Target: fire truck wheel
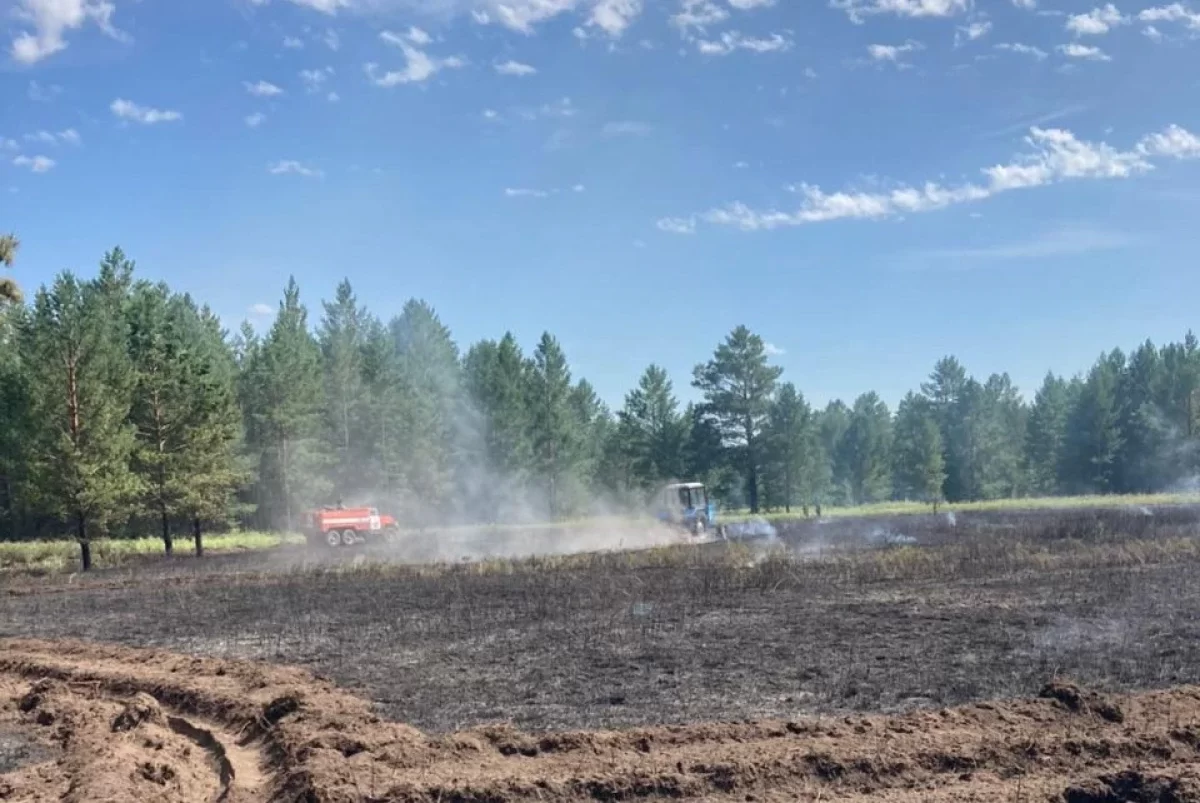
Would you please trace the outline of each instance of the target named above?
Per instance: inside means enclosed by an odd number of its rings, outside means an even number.
[[[392,544],[398,543],[400,539],[400,532],[398,527],[386,527],[383,532],[383,536],[385,543]]]
[[[341,542],[340,535],[337,531],[330,531],[326,533],[325,538],[326,544],[330,547],[335,547],[339,546]]]
[[[348,529],[342,532],[342,544],[345,546],[353,546],[357,540],[356,532],[353,530]]]

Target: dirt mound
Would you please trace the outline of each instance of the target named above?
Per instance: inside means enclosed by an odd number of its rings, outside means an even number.
[[[1063,795],[1063,803],[1200,803],[1200,786],[1194,778],[1183,778],[1159,776],[1149,776],[1134,769],[1115,774],[1103,775],[1086,783],[1068,788]]]
[[[1200,802],[1200,688],[1182,687],[1167,691],[1106,697],[1062,681],[1048,684],[1041,697],[894,716],[844,717],[532,734],[502,724],[435,738],[376,716],[368,703],[298,669],[80,643],[0,641],[0,732],[13,729],[55,751],[54,758],[0,775],[0,800],[307,801],[326,803],[357,801],[540,801],[652,799],[886,801],[1042,800],[1063,803]]]

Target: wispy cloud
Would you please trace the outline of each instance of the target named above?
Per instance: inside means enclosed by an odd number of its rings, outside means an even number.
[[[538,189],[526,188],[507,188],[503,191],[505,196],[511,198],[546,198],[551,194],[547,191]]]
[[[26,168],[35,173],[45,173],[55,167],[56,163],[54,159],[41,155],[31,157],[24,155],[19,155],[13,159],[13,164],[18,167]]]
[[[924,49],[923,43],[909,39],[904,45],[892,45],[872,44],[867,46],[868,55],[872,61],[892,64],[902,68],[910,66],[903,57],[907,55]]]
[[[255,82],[244,81],[243,85],[248,93],[254,96],[261,97],[271,97],[283,94],[284,90],[280,87],[270,82],[263,80]]]
[[[764,38],[750,37],[736,31],[727,31],[714,40],[700,39],[696,41],[697,50],[704,55],[728,55],[736,51],[741,50],[757,53],[765,53],[787,51],[792,45],[792,41],[775,32]]]
[[[1164,22],[1181,23],[1191,30],[1200,30],[1200,13],[1178,2],[1164,6],[1148,8],[1138,13],[1138,20],[1147,23]],[[1161,39],[1162,35],[1155,26],[1150,25],[1142,32],[1152,39]]]
[[[244,121],[247,126],[251,128],[256,128],[266,120],[266,115],[260,112],[256,112],[249,115],[244,118]]]
[[[1126,248],[1137,243],[1138,239],[1124,232],[1085,227],[1064,227],[1041,233],[1029,239],[974,247],[925,250],[910,255],[917,264],[927,265],[931,262],[946,262],[967,263],[983,261],[1026,260],[1051,257],[1075,255]]]
[[[183,115],[179,111],[167,110],[161,110],[149,107],[145,107],[125,99],[115,99],[110,106],[111,112],[120,119],[133,121],[146,125],[151,125],[166,122],[173,122],[182,120]]]
[[[25,25],[32,26],[33,31],[26,30],[19,33],[11,40],[10,55],[16,62],[27,65],[34,64],[67,48],[66,32],[81,29],[86,24],[93,24],[106,35],[116,40],[125,42],[130,41],[129,35],[115,27],[112,21],[115,5],[107,0],[16,0],[12,15]]]
[[[902,185],[883,191],[845,190],[829,193],[814,185],[801,184],[794,188],[801,197],[799,207],[789,212],[777,209],[754,209],[740,200],[690,217],[668,219],[672,228],[691,230],[697,221],[754,231],[848,219],[883,219],[938,210],[955,205],[978,202],[1002,193],[1078,180],[1107,180],[1129,178],[1154,170],[1154,160],[1163,158],[1186,159],[1200,158],[1200,138],[1180,126],[1175,125],[1143,137],[1130,150],[1121,150],[1103,142],[1085,142],[1068,130],[1032,128],[1025,140],[1031,150],[1017,155],[1010,162],[981,169],[982,181],[948,186],[931,181],[918,186]]]
[[[63,92],[62,87],[58,85],[44,85],[35,80],[31,80],[28,86],[27,93],[30,100],[43,103],[50,102]]]
[[[288,49],[302,49],[305,47],[303,40],[292,36],[286,36],[283,40],[283,46]]]
[[[276,309],[269,304],[262,302],[254,304],[247,308],[247,314],[253,317],[261,318],[265,317],[274,316]]]
[[[614,121],[606,123],[602,129],[602,134],[606,136],[643,136],[652,132],[653,128],[649,123],[638,121]]]
[[[495,71],[502,75],[522,77],[532,75],[537,73],[537,69],[530,65],[512,60],[508,60],[494,65]]]
[[[1049,123],[1082,113],[1089,108],[1082,104],[1073,104],[1028,118],[1024,118],[1009,125],[987,132],[983,136],[992,137],[1007,136],[1019,132],[1027,132],[1033,127],[1041,127]]]
[[[934,17],[950,17],[965,13],[971,8],[971,0],[831,0],[830,4],[832,8],[844,11],[853,22],[860,25],[868,16],[885,14],[911,18]]]
[[[402,36],[385,31],[379,36],[386,42],[400,48],[406,62],[404,69],[392,71],[381,71],[376,63],[367,63],[364,68],[369,79],[376,85],[382,87],[392,87],[400,84],[423,83],[442,70],[460,68],[466,65],[465,58],[458,56],[442,58],[432,57],[414,44],[413,32],[425,33],[415,28]],[[416,39],[423,38],[418,35]]]
[[[955,47],[960,46],[966,42],[977,40],[987,35],[991,30],[993,26],[992,22],[987,20],[978,20],[967,25],[957,27],[955,34]]]
[[[311,178],[321,178],[325,174],[321,170],[309,167],[295,160],[282,160],[267,166],[268,172],[274,175],[278,175],[293,174]]]
[[[1087,46],[1076,43],[1063,44],[1056,47],[1062,54],[1070,58],[1076,59],[1098,61],[1112,61],[1111,57],[1099,48],[1092,46]]]
[[[304,84],[307,92],[313,94],[320,91],[330,76],[334,74],[334,69],[328,66],[327,67],[318,69],[307,69],[300,71],[299,76]]]
[[[769,357],[776,357],[785,355],[787,353],[785,349],[767,341],[764,345],[764,353]]]
[[[1048,57],[1048,53],[1044,50],[1038,47],[1021,43],[999,43],[994,46],[996,50],[1030,56],[1040,61],[1044,60]]]
[[[1088,12],[1068,16],[1065,26],[1067,30],[1076,36],[1097,35],[1107,34],[1113,27],[1128,24],[1131,20],[1119,11],[1111,2],[1104,6],[1095,8]]]
[[[694,234],[696,230],[696,221],[694,217],[684,218],[671,217],[659,219],[656,223],[656,227],[662,231],[675,234]]]
[[[43,130],[24,135],[25,141],[51,145],[68,144],[78,146],[82,141],[78,131],[72,128],[70,128],[57,132],[52,132]]]

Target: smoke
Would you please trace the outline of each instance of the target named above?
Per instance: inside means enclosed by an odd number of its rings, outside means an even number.
[[[956,514],[952,511],[947,511],[945,515],[947,521],[951,527],[957,527],[957,519]]]
[[[771,523],[764,519],[757,517],[746,521],[734,522],[725,525],[726,538],[731,540],[754,539],[766,539],[774,541],[778,540],[778,534],[776,529]]]

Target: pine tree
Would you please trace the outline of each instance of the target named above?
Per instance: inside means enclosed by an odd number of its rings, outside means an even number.
[[[1024,463],[1028,478],[1028,486],[1033,493],[1043,495],[1052,495],[1060,492],[1061,486],[1059,475],[1060,465],[1062,461],[1068,414],[1072,406],[1072,401],[1068,382],[1048,372],[1036,394],[1028,417],[1024,442]]]
[[[85,571],[91,568],[91,540],[94,534],[127,514],[140,486],[129,466],[135,443],[135,427],[128,422],[135,376],[125,348],[124,319],[114,307],[113,285],[99,280],[83,284],[69,273],[59,274],[50,289],[42,289],[36,295],[33,312],[24,333],[22,347],[28,358],[28,379],[34,426],[29,449],[30,485],[43,510],[73,524],[81,552],[81,566]],[[110,254],[105,263],[111,268],[121,264],[122,256]]]
[[[329,485],[323,478],[324,458],[319,439],[321,415],[324,400],[323,381],[319,346],[308,330],[306,309],[299,301],[299,289],[294,278],[289,281],[276,318],[268,335],[253,351],[246,371],[247,403],[253,436],[251,445],[257,453],[260,490],[259,502],[268,522],[295,531],[299,511],[305,506],[313,506],[328,493]]]
[[[571,407],[571,375],[566,359],[558,342],[549,332],[544,332],[528,366],[529,409],[536,476],[545,493],[546,510],[551,517],[558,517],[564,510],[561,492],[571,473],[578,435]]]
[[[180,512],[180,503],[186,487],[184,466],[192,458],[184,449],[188,429],[192,424],[191,408],[195,389],[190,380],[199,370],[194,363],[194,344],[189,342],[177,309],[173,310],[166,284],[142,283],[135,287],[128,309],[128,347],[136,377],[131,416],[138,437],[133,463],[143,490],[142,502],[147,512],[157,519],[167,556],[173,553],[173,540],[170,528],[171,518]]]
[[[18,336],[26,318],[26,307],[15,304],[0,308],[0,421],[5,422],[0,428],[0,540],[16,535],[19,531],[25,507],[20,489],[26,478],[27,457],[26,450],[31,425],[28,386],[28,369]]]
[[[0,265],[8,268],[13,265],[20,244],[15,235],[0,235]],[[21,303],[23,297],[19,286],[10,277],[0,277],[0,306],[7,303],[16,304]]]
[[[850,486],[850,468],[846,461],[846,454],[842,447],[842,442],[850,425],[850,411],[841,400],[834,400],[827,404],[826,408],[817,415],[816,425],[821,449],[827,460],[829,476],[828,494],[827,498],[813,500],[817,503],[827,502],[837,505],[852,505]]]
[[[814,429],[812,410],[791,382],[781,384],[771,404],[766,431],[770,461],[785,511],[790,512],[795,498],[799,498],[806,506],[810,499],[811,489],[807,487],[812,476],[809,464],[817,457],[814,453],[817,442]]]
[[[946,356],[937,362],[927,382],[921,384],[921,393],[929,399],[940,430],[945,456],[946,482],[944,488],[944,497],[951,501],[960,501],[971,497],[971,468],[969,464],[970,450],[965,441],[968,435],[964,426],[964,418],[970,411],[972,399],[967,393],[969,381],[964,367],[954,356]]]
[[[513,334],[507,332],[500,341],[481,341],[470,348],[463,362],[464,383],[471,412],[477,423],[474,437],[482,453],[480,466],[465,465],[465,483],[477,509],[474,519],[484,518],[489,521],[521,515],[532,466],[532,452],[525,360]]]
[[[1159,352],[1151,342],[1147,341],[1131,354],[1118,380],[1116,390],[1116,404],[1118,411],[1118,425],[1122,434],[1121,444],[1117,455],[1114,480],[1117,490],[1124,493],[1149,492],[1165,486],[1169,481],[1170,468],[1166,465],[1168,457],[1169,424],[1162,414],[1159,402],[1164,398],[1163,385],[1166,378]]]
[[[851,412],[849,425],[841,441],[842,461],[848,469],[849,489],[853,503],[860,504],[880,501],[889,498],[891,491],[891,419],[886,404],[872,391],[857,398]]]
[[[246,514],[251,508],[235,505],[234,494],[250,482],[251,474],[241,452],[243,431],[241,414],[236,395],[236,362],[218,318],[208,307],[198,309],[189,296],[176,296],[173,301],[173,311],[191,347],[187,383],[190,388],[187,426],[182,451],[187,457],[181,470],[183,491],[178,501],[178,510],[191,520],[194,549],[197,557],[203,556],[203,526],[205,522],[228,523],[235,513]]]
[[[1116,391],[1125,360],[1122,352],[1116,350],[1098,359],[1081,386],[1075,405],[1068,417],[1062,467],[1060,472],[1066,491],[1073,493],[1110,493],[1115,490],[1116,472],[1116,461],[1122,447]]]
[[[945,478],[944,460],[940,429],[928,398],[909,392],[901,402],[896,413],[893,430],[893,474],[896,497],[907,499],[919,499],[931,503],[935,512],[942,495]]]
[[[643,373],[636,388],[626,395],[623,409],[619,414],[622,438],[630,459],[631,481],[644,491],[664,482],[681,479],[684,468],[683,452],[686,433],[685,423],[680,415],[672,384],[665,370],[659,366],[651,364]]]
[[[761,439],[775,386],[782,372],[781,368],[769,365],[764,340],[744,326],[739,326],[717,347],[711,360],[695,367],[693,385],[705,395],[705,412],[714,418],[728,447],[734,451],[743,473],[748,504],[752,513],[759,512],[759,479],[764,458]]]
[[[367,457],[365,438],[363,370],[364,326],[367,316],[365,308],[359,306],[349,281],[344,279],[337,287],[335,301],[323,303],[324,315],[319,328],[318,339],[322,350],[325,386],[324,432],[327,450],[332,458],[331,475],[338,497],[363,490],[368,481],[363,471]]]
[[[404,414],[397,422],[399,452],[403,459],[401,466],[402,507],[420,521],[441,521],[451,514],[454,505],[455,471],[463,463],[461,451],[468,440],[459,355],[449,330],[426,302],[413,299],[407,302],[400,316],[393,320],[389,326],[395,345],[395,356]]]

